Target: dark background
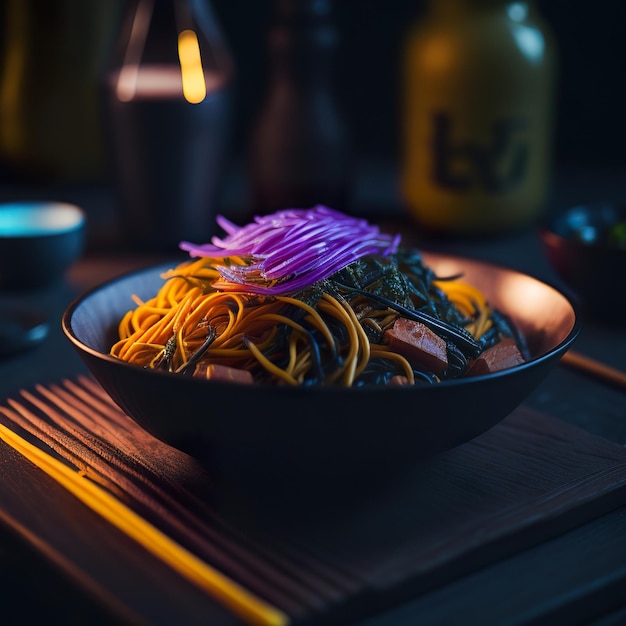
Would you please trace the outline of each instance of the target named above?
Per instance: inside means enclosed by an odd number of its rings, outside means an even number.
[[[536,6],[553,32],[559,51],[560,65],[557,91],[556,156],[559,163],[624,164],[626,181],[626,88],[626,47],[624,31],[626,20],[626,1],[619,0],[538,0]],[[398,111],[401,92],[399,73],[403,44],[410,24],[418,18],[427,5],[426,0],[334,0],[335,16],[341,39],[335,77],[342,106],[351,123],[355,147],[360,153],[397,159],[399,131]],[[263,92],[265,65],[264,33],[271,15],[272,0],[213,0],[213,6],[231,46],[238,68],[238,95],[235,144],[240,151],[244,147],[250,123]]]
[[[553,32],[559,52],[560,63],[558,76],[555,133],[556,166],[572,164],[612,169],[623,167],[626,183],[626,87],[626,45],[624,39],[624,25],[626,21],[626,0],[537,0],[536,5]],[[354,149],[358,156],[393,164],[398,161],[401,126],[398,117],[403,87],[399,78],[404,42],[409,28],[425,9],[428,0],[335,0],[334,7],[340,42],[335,65],[335,77],[338,99],[350,126]],[[234,113],[233,154],[237,157],[245,157],[251,125],[260,106],[266,79],[266,33],[272,14],[273,0],[212,0],[212,5],[228,41],[237,67]],[[8,6],[28,6],[29,19],[43,22],[43,28],[28,30],[40,34],[61,28],[62,34],[50,39],[52,47],[80,32],[80,21],[115,7],[121,12],[126,4],[120,0],[4,0],[0,0],[0,20],[4,20]],[[0,154],[0,175],[10,182],[12,174],[11,164],[2,163]],[[54,54],[45,40],[39,48]],[[3,36],[0,47],[9,39],[1,22]],[[38,98],[36,89],[27,96],[30,100]],[[66,72],[74,72],[73,66],[68,64]],[[7,51],[2,48],[6,63]]]

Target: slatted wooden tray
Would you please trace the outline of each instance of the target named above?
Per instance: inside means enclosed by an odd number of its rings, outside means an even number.
[[[369,489],[355,485],[360,497],[346,497],[323,508],[292,507],[290,501],[269,511],[236,497],[229,502],[208,497],[208,506],[193,509],[194,526],[188,531],[171,514],[164,516],[147,504],[139,511],[226,574],[288,614],[295,623],[330,624],[358,618],[442,584],[580,524],[626,502],[626,451],[620,446],[522,406],[499,425],[477,439],[444,454],[392,485]],[[236,618],[73,498],[57,484],[0,441],[0,518],[115,614],[134,619],[163,622],[168,615],[179,622],[223,624],[238,623]],[[148,455],[177,455],[154,441]],[[181,456],[177,460],[177,474],[186,460]],[[163,481],[163,476],[150,476],[150,480]]]

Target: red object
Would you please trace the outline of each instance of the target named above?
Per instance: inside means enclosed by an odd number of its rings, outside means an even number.
[[[446,342],[423,324],[406,318],[398,318],[391,329],[384,332],[384,340],[392,350],[404,356],[412,365],[424,367],[438,375],[443,373],[448,367],[447,351]]]
[[[394,376],[389,380],[388,385],[393,386],[400,386],[410,384],[410,383],[409,379],[405,376],[401,375],[397,375],[395,376]]]
[[[207,379],[241,383],[252,383],[253,379],[252,375],[249,371],[230,367],[218,364],[207,364],[201,363],[196,367],[195,376],[206,377]]]
[[[524,359],[513,339],[507,338],[501,341],[497,344],[483,352],[480,357],[476,359],[467,372],[467,376],[473,376],[485,374],[513,367],[524,363]]]

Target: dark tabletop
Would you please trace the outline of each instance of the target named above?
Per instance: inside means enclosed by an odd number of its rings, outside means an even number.
[[[385,626],[411,624],[456,624],[591,623],[602,625],[626,623],[626,507],[621,507],[548,540],[479,569],[360,622],[360,626]],[[89,222],[87,251],[59,283],[34,291],[1,294],[0,303],[17,303],[46,312],[52,327],[45,343],[27,352],[0,361],[0,402],[24,388],[55,381],[87,371],[61,332],[60,318],[71,300],[90,287],[132,269],[152,265],[163,257],[115,247],[115,230],[111,225],[112,197],[108,189],[99,186],[50,189],[24,186],[0,190],[5,198],[46,196],[76,202],[87,210]],[[5,522],[0,525],[0,596],[3,613],[15,615],[8,623],[38,623],[52,616],[65,623],[114,623],[117,618],[49,559],[42,556],[28,533]],[[626,393],[564,366],[557,366],[527,400],[526,405],[626,446]],[[480,258],[513,267],[563,288],[544,255],[535,227],[492,239],[424,241],[424,245],[434,250]],[[619,173],[585,168],[557,172],[550,208],[554,209],[577,202],[626,196]],[[393,175],[373,162],[357,189],[357,207],[381,222],[408,227],[395,199]],[[575,350],[626,371],[626,327],[608,327],[587,318]],[[237,622],[217,611],[212,624]],[[237,202],[236,194],[230,194],[233,207]],[[615,278],[624,286],[624,277]]]

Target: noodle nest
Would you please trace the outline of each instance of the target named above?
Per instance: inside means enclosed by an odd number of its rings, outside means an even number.
[[[505,338],[512,338],[523,353],[523,340],[509,321],[490,306],[481,292],[458,277],[437,277],[414,250],[400,250],[390,255],[369,254],[297,293],[277,294],[253,293],[242,285],[230,285],[227,290],[214,287],[224,283],[219,266],[245,266],[245,258],[216,259],[206,256],[184,262],[162,274],[163,284],[153,298],[143,301],[133,296],[135,306],[124,315],[118,327],[119,339],[111,348],[110,355],[138,366],[198,377],[276,385],[336,385],[345,387],[390,384],[430,384],[467,375],[475,359]],[[425,331],[444,346],[445,364],[435,369],[414,350],[399,349],[389,338],[399,318]]]

